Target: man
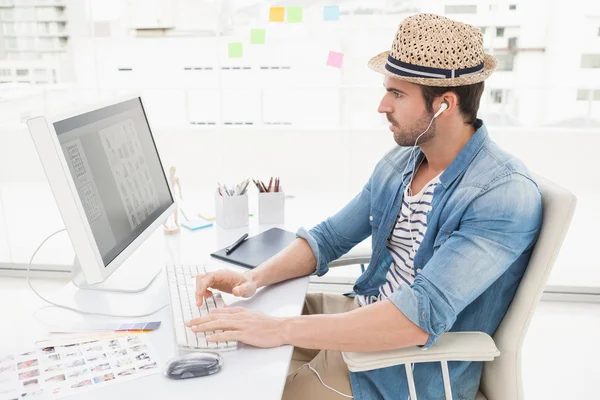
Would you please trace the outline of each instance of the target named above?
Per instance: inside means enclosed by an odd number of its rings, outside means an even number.
[[[223,270],[197,278],[197,298],[200,303],[211,287],[245,297],[252,296],[259,287],[314,273],[320,276],[327,272],[329,263],[372,235],[372,257],[368,268],[354,285],[354,298],[340,295],[308,295],[302,317],[276,318],[234,306],[188,323],[194,331],[224,330],[207,341],[236,340],[264,348],[290,344],[295,346],[294,359],[308,363],[288,376],[283,399],[334,399],[353,396],[358,399],[408,399],[408,387],[403,366],[350,374],[341,357],[341,351],[370,352],[418,345],[428,349],[445,331],[481,331],[492,334],[501,321],[517,289],[541,226],[541,192],[522,163],[498,147],[488,136],[484,123],[476,118],[485,79],[494,71],[497,61],[483,52],[483,37],[478,28],[431,14],[419,14],[403,20],[390,50],[371,59],[368,66],[383,74],[386,92],[377,111],[386,114],[397,146],[383,156],[363,190],[340,211],[309,231],[300,228],[297,241],[259,267],[244,274]],[[483,364],[473,362],[449,363],[453,394],[460,399],[475,399]],[[414,378],[419,399],[441,399],[444,393],[439,363],[428,363],[414,365]]]

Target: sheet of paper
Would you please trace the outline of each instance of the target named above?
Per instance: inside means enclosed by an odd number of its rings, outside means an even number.
[[[56,399],[79,393],[157,373],[160,369],[154,350],[145,334],[131,334],[127,335],[108,335],[44,342],[44,347],[38,347],[28,352],[0,355],[0,398],[12,399],[41,396]]]

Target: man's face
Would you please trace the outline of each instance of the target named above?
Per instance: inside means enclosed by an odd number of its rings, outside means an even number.
[[[378,112],[386,114],[387,119],[390,123],[390,129],[393,133],[395,142],[401,146],[414,146],[417,139],[428,127],[433,117],[434,113],[429,113],[422,95],[421,88],[417,85],[387,76],[384,79],[384,86],[387,92],[382,99],[378,108]],[[434,138],[436,125],[434,120],[427,132],[419,138],[418,144],[422,144]]]

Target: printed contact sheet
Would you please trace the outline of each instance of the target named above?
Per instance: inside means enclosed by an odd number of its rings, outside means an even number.
[[[28,352],[14,354],[0,355],[0,399],[19,399],[40,396],[44,394],[56,399],[124,381],[158,373],[157,359],[145,333],[132,335],[106,335],[95,338],[74,339],[69,342],[45,342],[44,346]]]

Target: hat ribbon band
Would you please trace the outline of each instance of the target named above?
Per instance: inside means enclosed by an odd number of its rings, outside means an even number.
[[[400,61],[389,55],[385,66],[386,70],[400,76],[424,78],[437,78],[448,79],[457,78],[479,73],[484,70],[484,64],[483,62],[473,67],[452,70],[448,69],[428,67],[416,65]]]

